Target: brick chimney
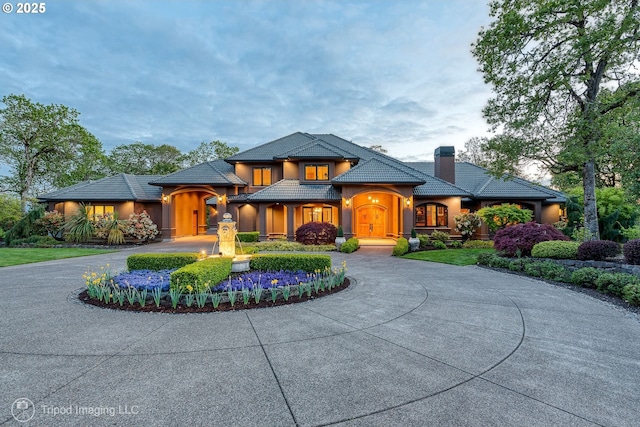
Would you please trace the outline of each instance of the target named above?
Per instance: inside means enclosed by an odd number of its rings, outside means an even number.
[[[436,177],[451,183],[455,184],[455,146],[442,146],[437,148],[436,149],[434,155],[434,174]]]

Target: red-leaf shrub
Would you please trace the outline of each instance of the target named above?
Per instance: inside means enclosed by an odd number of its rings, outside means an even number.
[[[326,222],[310,222],[299,227],[295,233],[297,242],[307,245],[314,245],[333,244],[335,241],[337,233],[337,229],[333,224]]]
[[[523,256],[530,256],[533,246],[537,243],[554,240],[571,240],[557,229],[548,224],[540,224],[533,222],[528,223],[509,226],[496,232],[494,239],[494,248],[498,251],[504,252],[507,256],[514,256],[519,254]]]
[[[593,260],[600,261],[610,257],[614,257],[620,253],[620,247],[618,243],[608,240],[593,240],[584,242],[578,247],[577,258],[580,260]]]
[[[624,246],[623,249],[626,263],[631,264],[640,265],[640,239],[636,239],[628,241]]]

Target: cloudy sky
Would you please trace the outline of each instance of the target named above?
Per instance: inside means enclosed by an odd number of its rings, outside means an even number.
[[[0,14],[0,95],[23,94],[35,102],[63,104],[80,111],[80,123],[101,140],[106,150],[137,141],[156,144],[169,143],[186,152],[203,141],[220,140],[244,149],[299,131],[314,133],[332,133],[361,145],[381,144],[393,156],[406,160],[430,159],[437,145],[455,145],[459,151],[470,137],[485,135],[487,127],[480,112],[490,95],[469,49],[481,26],[489,24],[488,7],[483,0],[323,1],[274,0],[258,1],[229,0],[201,1],[47,0],[44,14],[16,14],[17,1],[8,0],[15,10]]]

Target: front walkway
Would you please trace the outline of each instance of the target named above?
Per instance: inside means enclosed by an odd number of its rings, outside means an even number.
[[[179,240],[116,253],[0,269],[0,423],[19,425],[11,416],[12,402],[26,397],[35,403],[34,425],[85,425],[348,426],[507,426],[629,426],[638,424],[640,369],[640,323],[636,316],[585,295],[523,277],[513,276],[473,267],[458,267],[392,258],[389,247],[366,247],[353,254],[331,254],[336,266],[346,259],[354,284],[345,291],[317,300],[289,306],[240,312],[179,315],[116,312],[82,305],[74,297],[83,285],[81,276],[86,269],[110,263],[113,269],[123,269],[126,257],[133,252],[199,250],[200,241]]]

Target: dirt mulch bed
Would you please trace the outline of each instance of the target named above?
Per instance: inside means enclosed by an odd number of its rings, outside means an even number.
[[[121,307],[118,302],[107,303],[89,297],[86,290],[82,291],[78,296],[79,300],[84,303],[98,307],[124,311],[145,312],[168,313],[203,313],[214,312],[237,311],[252,309],[273,307],[298,303],[313,300],[342,291],[351,285],[349,278],[345,278],[343,284],[330,290],[321,291],[316,294],[312,292],[311,296],[307,296],[305,292],[301,298],[297,295],[292,295],[285,301],[280,293],[274,303],[271,299],[271,295],[269,290],[264,290],[261,300],[257,305],[252,297],[246,306],[240,294],[232,307],[229,302],[221,302],[215,310],[210,300],[202,307],[197,307],[196,302],[190,307],[180,304],[174,309],[166,298],[161,301],[161,305],[158,308],[153,301],[149,302],[143,307],[138,304],[130,305],[126,299]]]

